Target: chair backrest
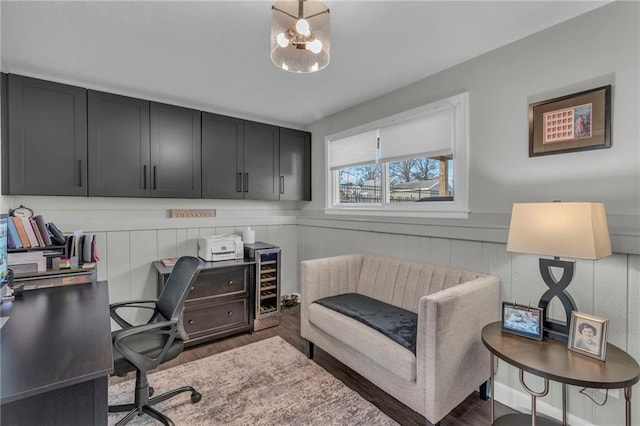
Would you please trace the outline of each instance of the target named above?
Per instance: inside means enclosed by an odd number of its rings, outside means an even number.
[[[202,262],[199,258],[190,256],[183,256],[178,259],[164,287],[157,300],[157,309],[164,318],[168,320],[178,320],[185,302],[188,294],[202,266]]]

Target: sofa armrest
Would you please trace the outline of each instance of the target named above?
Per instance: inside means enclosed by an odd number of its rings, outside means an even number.
[[[364,256],[363,254],[350,254],[339,256],[302,261],[301,266],[301,335],[306,338],[307,334],[306,332],[308,325],[308,308],[314,301],[324,297],[351,292],[355,292]]]
[[[490,374],[489,354],[481,340],[481,330],[487,324],[499,319],[500,281],[498,277],[484,275],[478,278],[421,298],[419,308],[417,346],[417,380],[425,381],[420,385],[425,386],[427,412],[435,413],[436,418],[428,420],[437,422],[482,383],[488,379]]]

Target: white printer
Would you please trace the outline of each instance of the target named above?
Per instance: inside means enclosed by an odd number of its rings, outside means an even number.
[[[238,259],[242,259],[244,255],[243,243],[241,237],[237,235],[222,234],[198,238],[198,256],[206,261],[217,261]]]

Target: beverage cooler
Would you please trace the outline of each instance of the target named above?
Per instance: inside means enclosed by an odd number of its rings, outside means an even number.
[[[261,242],[257,242],[244,245],[245,256],[255,260],[255,304],[254,321],[254,330],[260,330],[278,325],[280,320],[281,312],[280,296],[281,290],[281,259],[280,261],[281,250],[279,247],[269,244]]]

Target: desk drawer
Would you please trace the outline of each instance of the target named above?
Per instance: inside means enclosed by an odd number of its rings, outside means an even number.
[[[238,268],[230,268],[206,270],[202,270],[196,280],[188,297],[188,300],[200,299],[210,297],[243,292],[247,292],[248,274],[248,267],[240,267]]]
[[[240,327],[249,324],[247,298],[217,304],[206,304],[185,308],[183,317],[185,330],[189,335],[190,340],[198,337],[203,334],[211,335],[222,332],[229,329]]]

